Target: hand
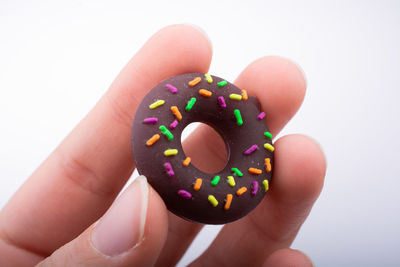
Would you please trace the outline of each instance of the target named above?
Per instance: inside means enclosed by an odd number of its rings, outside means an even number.
[[[39,263],[39,266],[152,266],[172,266],[176,264],[199,231],[202,225],[185,221],[168,212],[162,200],[141,175],[113,202],[135,168],[131,152],[130,135],[132,122],[137,106],[148,90],[167,77],[189,72],[207,72],[211,59],[211,45],[205,36],[190,26],[176,25],[167,27],[158,32],[146,43],[121,72],[108,91],[90,112],[32,175],[11,199],[0,213],[0,266],[29,266]],[[299,135],[289,135],[281,138],[275,142],[275,163],[271,188],[265,199],[252,213],[240,220],[224,226],[209,248],[193,262],[192,266],[292,266],[311,266],[310,260],[302,253],[288,248],[311,209],[322,188],[325,171],[325,158],[319,146],[309,138]],[[296,65],[286,59],[275,57],[266,57],[255,61],[242,72],[234,84],[259,98],[273,137],[277,134],[296,112],[303,100],[306,84],[302,73]],[[220,150],[213,150],[221,144],[212,132],[205,127],[194,132],[183,145],[199,167],[213,169],[224,160]],[[195,145],[204,138],[209,140],[209,146],[200,147]],[[213,153],[216,158],[204,157]],[[189,153],[196,148],[197,153]]]

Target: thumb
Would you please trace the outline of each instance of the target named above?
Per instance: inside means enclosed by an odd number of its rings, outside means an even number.
[[[139,175],[135,180],[112,205],[99,221],[88,228],[78,237],[57,250],[49,257],[38,264],[38,266],[131,266],[149,266],[154,264],[165,242],[168,228],[167,213],[164,203],[159,196],[147,183],[146,177]]]

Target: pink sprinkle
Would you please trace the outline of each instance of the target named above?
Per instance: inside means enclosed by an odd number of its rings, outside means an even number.
[[[257,194],[258,190],[258,183],[257,181],[253,181],[251,185],[251,195],[255,196]]]
[[[255,145],[253,145],[243,153],[246,155],[249,155],[258,149],[258,147],[255,143]]]
[[[177,127],[178,123],[178,122],[179,121],[175,120],[169,125],[171,126],[169,126],[171,130],[175,129]]]
[[[167,174],[169,177],[173,177],[174,175],[174,171],[173,171],[171,163],[167,162],[165,164],[164,162],[164,167],[167,173]]]
[[[150,124],[157,124],[158,120],[159,119],[155,117],[151,117],[149,118],[145,118],[143,122],[143,123]]]
[[[187,191],[183,190],[179,190],[178,193],[180,196],[186,199],[190,199],[192,197],[191,193],[190,193]]]
[[[218,99],[219,104],[222,108],[226,108],[226,104],[223,96],[220,96],[216,99]]]
[[[261,112],[257,117],[258,120],[262,120],[265,116],[266,114],[263,112]]]
[[[178,89],[172,85],[170,84],[169,84],[164,85],[174,94],[176,94],[178,91]]]

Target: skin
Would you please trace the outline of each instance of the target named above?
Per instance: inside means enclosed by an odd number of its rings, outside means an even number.
[[[173,25],[165,28],[153,35],[124,68],[105,94],[88,114],[36,170],[10,200],[0,214],[0,265],[15,266],[47,265],[124,266],[134,265],[149,266],[172,266],[177,263],[203,225],[185,221],[168,212],[158,194],[149,186],[149,201],[143,242],[122,256],[108,257],[94,251],[89,241],[95,222],[100,219],[113,202],[135,168],[131,150],[130,137],[131,125],[137,106],[148,90],[167,77],[189,72],[207,72],[211,61],[212,51],[210,41],[198,30],[188,25]],[[224,226],[209,248],[198,258],[192,262],[191,266],[311,266],[311,262],[303,253],[289,248],[322,189],[326,166],[325,158],[319,145],[310,138],[302,135],[288,135],[275,141],[275,163],[270,191],[261,204],[245,218]],[[271,132],[275,136],[295,114],[304,99],[306,83],[302,72],[297,65],[286,59],[278,57],[262,57],[245,68],[234,83],[259,99]],[[185,153],[193,155],[192,160],[198,167],[211,172],[223,164],[226,158],[221,140],[209,129],[202,127],[191,135],[184,144]],[[197,145],[202,138],[207,138],[210,145],[201,147]]]

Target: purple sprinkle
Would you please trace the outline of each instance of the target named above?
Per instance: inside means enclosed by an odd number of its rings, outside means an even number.
[[[258,149],[258,147],[255,143],[255,145],[253,145],[243,153],[246,155],[249,155]]]
[[[151,117],[149,118],[145,118],[143,122],[143,123],[150,124],[157,124],[158,120],[159,119],[155,117]]]
[[[164,85],[174,94],[176,94],[178,91],[178,89],[172,85],[170,84],[169,84]]]
[[[262,120],[265,116],[266,114],[263,112],[261,112],[257,117],[258,120]]]
[[[167,173],[167,174],[169,177],[173,177],[174,175],[174,171],[173,171],[171,163],[167,162],[165,164],[164,162],[164,167]]]
[[[177,119],[176,121],[175,119],[169,126],[171,130],[175,129],[177,127],[178,123]]]
[[[190,193],[187,191],[183,190],[179,190],[178,192],[179,196],[180,196],[186,199],[190,199],[192,197],[191,193]]]
[[[226,108],[226,104],[223,96],[220,96],[216,99],[218,99],[219,104],[222,108]]]
[[[258,190],[258,183],[257,181],[253,181],[251,185],[251,195],[255,196],[257,194]]]

